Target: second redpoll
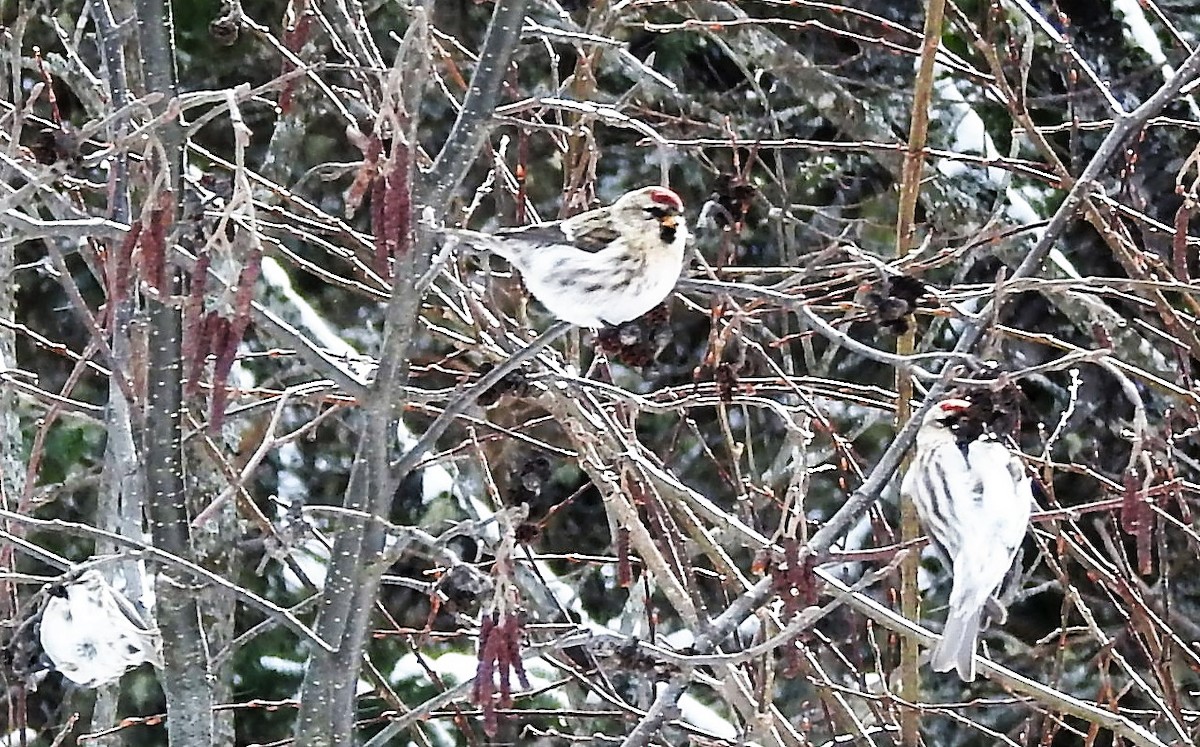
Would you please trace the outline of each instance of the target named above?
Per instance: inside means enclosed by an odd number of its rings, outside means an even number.
[[[941,640],[932,653],[931,664],[935,671],[945,672],[954,669],[965,682],[975,679],[974,655],[984,609],[997,603],[992,596],[1009,572],[1027,529],[1033,499],[1029,479],[1019,458],[1005,446],[987,435],[960,445],[953,427],[972,403],[959,399],[947,399],[934,406],[926,415],[916,436],[916,455],[903,480],[901,492],[914,502],[922,523],[932,542],[951,564],[953,580],[947,620]]]
[[[519,270],[527,288],[556,318],[584,327],[613,326],[638,318],[662,302],[671,293],[681,273],[688,232],[681,198],[669,188],[651,186],[629,192],[607,207],[598,208],[563,220],[501,230],[492,235],[463,230],[447,232],[459,239],[503,257]]]

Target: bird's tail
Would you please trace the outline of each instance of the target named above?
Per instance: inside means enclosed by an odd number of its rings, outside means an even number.
[[[511,252],[508,242],[500,241],[490,234],[464,229],[443,229],[442,233],[448,243],[481,252],[490,252],[512,261]]]
[[[934,671],[945,672],[955,669],[963,682],[972,682],[975,678],[974,657],[982,607],[972,607],[965,610],[953,608],[946,623],[941,640],[934,650],[931,659],[931,665]]]

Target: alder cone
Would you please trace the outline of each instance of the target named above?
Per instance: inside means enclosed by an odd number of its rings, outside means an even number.
[[[598,331],[596,336],[597,348],[625,365],[636,368],[642,368],[651,364],[670,340],[669,311],[667,304],[662,304],[637,319],[623,323],[615,327],[608,327]]]

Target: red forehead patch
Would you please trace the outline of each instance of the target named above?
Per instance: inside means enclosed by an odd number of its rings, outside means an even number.
[[[650,192],[650,198],[654,203],[674,208],[675,210],[682,211],[683,207],[681,198],[673,191],[669,189],[660,187],[658,188],[652,188]]]
[[[938,403],[938,408],[945,412],[960,412],[967,409],[972,405],[969,401],[961,399],[948,399]]]

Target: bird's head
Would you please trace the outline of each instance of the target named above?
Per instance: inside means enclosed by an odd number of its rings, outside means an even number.
[[[923,422],[923,426],[947,429],[957,422],[971,405],[970,401],[963,399],[950,398],[937,403],[926,415]]]
[[[681,231],[687,231],[682,225],[683,202],[673,190],[658,186],[649,186],[627,193],[617,200],[612,206],[617,225],[631,228],[639,233],[653,232],[657,234],[663,243],[670,244],[675,242]]]

